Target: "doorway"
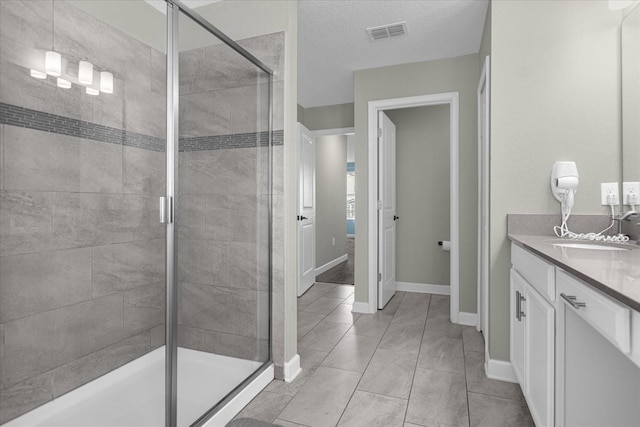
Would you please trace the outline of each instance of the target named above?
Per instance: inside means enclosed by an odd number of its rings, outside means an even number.
[[[451,321],[458,324],[459,312],[459,253],[458,242],[459,238],[458,167],[459,98],[458,92],[445,93],[374,101],[368,103],[368,179],[369,183],[368,206],[369,219],[378,218],[379,205],[378,182],[380,171],[380,156],[378,148],[378,115],[381,111],[423,106],[448,105],[450,110],[449,119],[449,189],[451,197],[449,201],[450,213],[450,287]],[[369,273],[368,294],[368,303],[366,307],[358,307],[358,311],[372,313],[376,312],[378,305],[379,278],[381,274],[379,258],[381,248],[379,244],[379,224],[378,220],[371,220],[367,229],[369,245],[368,266]]]

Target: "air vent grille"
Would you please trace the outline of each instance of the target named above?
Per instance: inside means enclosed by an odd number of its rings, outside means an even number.
[[[406,22],[401,22],[399,23],[389,24],[387,25],[367,28],[367,31],[372,42],[373,41],[377,41],[387,39],[404,35],[407,33],[407,29]]]

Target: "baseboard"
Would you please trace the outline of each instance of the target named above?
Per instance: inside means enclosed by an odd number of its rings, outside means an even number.
[[[300,362],[300,358],[298,354],[297,354],[284,364],[284,381],[288,383],[292,382],[302,371]]]
[[[515,373],[512,366],[510,362],[503,361],[490,359],[490,355],[486,360],[485,367],[485,372],[487,377],[491,379],[509,382],[514,383],[518,383]]]
[[[343,262],[348,260],[348,254],[345,254],[327,263],[320,267],[316,268],[315,272],[316,276],[317,276],[325,272],[339,264]]]
[[[369,303],[361,302],[354,302],[352,305],[352,312],[355,313],[370,314],[375,313],[375,309],[371,311]]]
[[[477,313],[459,312],[458,317],[458,324],[464,325],[467,326],[477,326]]]
[[[239,394],[235,396],[229,401],[217,412],[208,420],[201,425],[204,427],[217,427],[226,425],[274,379],[274,370],[273,364],[263,372],[243,389]]]
[[[424,293],[434,294],[441,295],[450,295],[450,286],[446,285],[426,284],[421,283],[401,282],[396,282],[396,287],[397,291]]]

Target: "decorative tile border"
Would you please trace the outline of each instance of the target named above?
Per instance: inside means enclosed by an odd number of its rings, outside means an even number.
[[[3,103],[0,103],[0,124],[10,125],[53,133],[94,140],[108,143],[142,148],[154,151],[165,152],[165,139],[158,138],[124,130],[66,117],[38,111]]]
[[[47,132],[94,140],[113,144],[131,146],[159,152],[165,152],[165,140],[155,137],[75,119],[29,109],[8,104],[0,103],[0,124],[15,126]],[[260,147],[268,146],[268,131],[249,133],[179,138],[179,152],[245,148]],[[272,145],[283,145],[283,130],[272,131]]]

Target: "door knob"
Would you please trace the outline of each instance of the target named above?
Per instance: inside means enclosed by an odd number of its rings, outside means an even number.
[[[308,219],[307,217],[300,215],[298,215],[297,218],[299,221]]]
[[[400,218],[399,217],[399,216],[394,215],[393,218],[394,222],[395,221]]]

